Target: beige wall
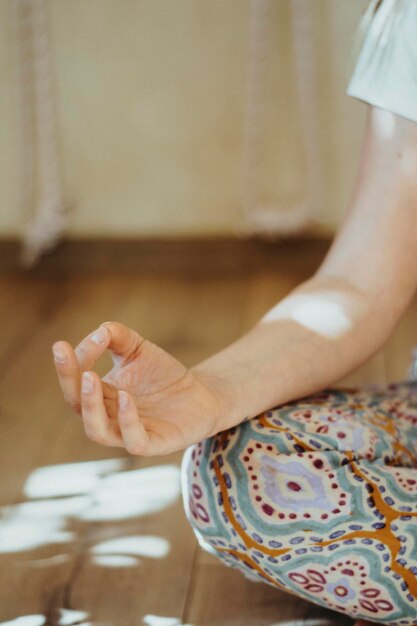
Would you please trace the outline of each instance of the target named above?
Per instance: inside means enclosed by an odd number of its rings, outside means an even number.
[[[48,14],[54,66],[60,152],[63,169],[65,194],[71,209],[69,230],[74,235],[146,236],[151,235],[233,234],[242,219],[240,174],[249,9],[246,0],[49,0]],[[346,83],[349,76],[353,35],[364,3],[344,0],[307,0],[313,2],[319,43],[320,118],[327,189],[319,218],[323,229],[332,231],[340,221],[355,171],[366,106],[345,96]],[[275,203],[295,200],[304,190],[304,173],[290,49],[288,0],[276,0],[271,18],[272,47],[268,67],[267,113],[272,124],[265,143],[266,163],[262,186],[265,197]],[[0,0],[0,236],[17,235],[25,218],[18,204],[22,156],[19,141],[19,116],[16,104],[16,72],[13,66],[12,3],[18,0]]]

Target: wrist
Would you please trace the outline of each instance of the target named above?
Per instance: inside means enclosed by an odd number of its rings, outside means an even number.
[[[209,393],[213,399],[215,408],[210,435],[212,436],[244,420],[244,414],[239,420],[238,409],[236,405],[236,395],[233,391],[231,381],[219,372],[214,372],[200,364],[189,369],[194,377]]]

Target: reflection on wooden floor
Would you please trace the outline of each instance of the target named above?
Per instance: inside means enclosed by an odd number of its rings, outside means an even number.
[[[0,317],[3,336],[0,347],[1,382],[0,491],[0,622],[20,626],[70,624],[126,626],[248,626],[350,624],[349,620],[262,584],[253,583],[200,549],[184,515],[180,494],[178,472],[182,453],[152,459],[132,458],[119,449],[103,448],[86,440],[78,419],[65,407],[56,382],[50,354],[51,343],[60,337],[75,342],[106,319],[117,319],[133,327],[189,366],[217,351],[246,331],[264,312],[315,270],[316,264],[289,274],[266,269],[230,275],[182,276],[178,274],[77,275],[65,280],[8,275],[1,277]],[[417,343],[417,304],[415,300],[385,348],[342,383],[381,382],[405,377],[411,346]],[[102,362],[99,369],[104,372],[107,364]]]

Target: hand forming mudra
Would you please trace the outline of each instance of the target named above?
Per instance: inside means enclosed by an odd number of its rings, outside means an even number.
[[[56,342],[53,347],[54,360],[61,388],[65,399],[76,413],[82,417],[87,437],[103,445],[125,447],[129,453],[146,456],[169,454],[214,434],[219,410],[219,400],[214,390],[167,352],[119,322],[106,322],[80,342],[75,349],[66,341]],[[107,348],[111,352],[114,367],[101,379],[91,369]]]

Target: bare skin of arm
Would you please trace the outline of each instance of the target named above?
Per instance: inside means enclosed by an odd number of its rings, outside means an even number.
[[[317,272],[269,311],[244,336],[194,367],[187,368],[157,345],[118,322],[106,322],[81,341],[75,349],[65,341],[57,341],[53,347],[58,376],[65,399],[82,418],[87,436],[104,445],[125,447],[130,453],[147,456],[168,454],[231,427],[268,409],[317,391],[331,385],[365,361],[383,345],[409,302],[417,285],[417,124],[384,111],[370,107],[357,181],[341,228],[328,254]],[[102,380],[92,370],[95,362],[107,348],[111,351],[115,365]]]

